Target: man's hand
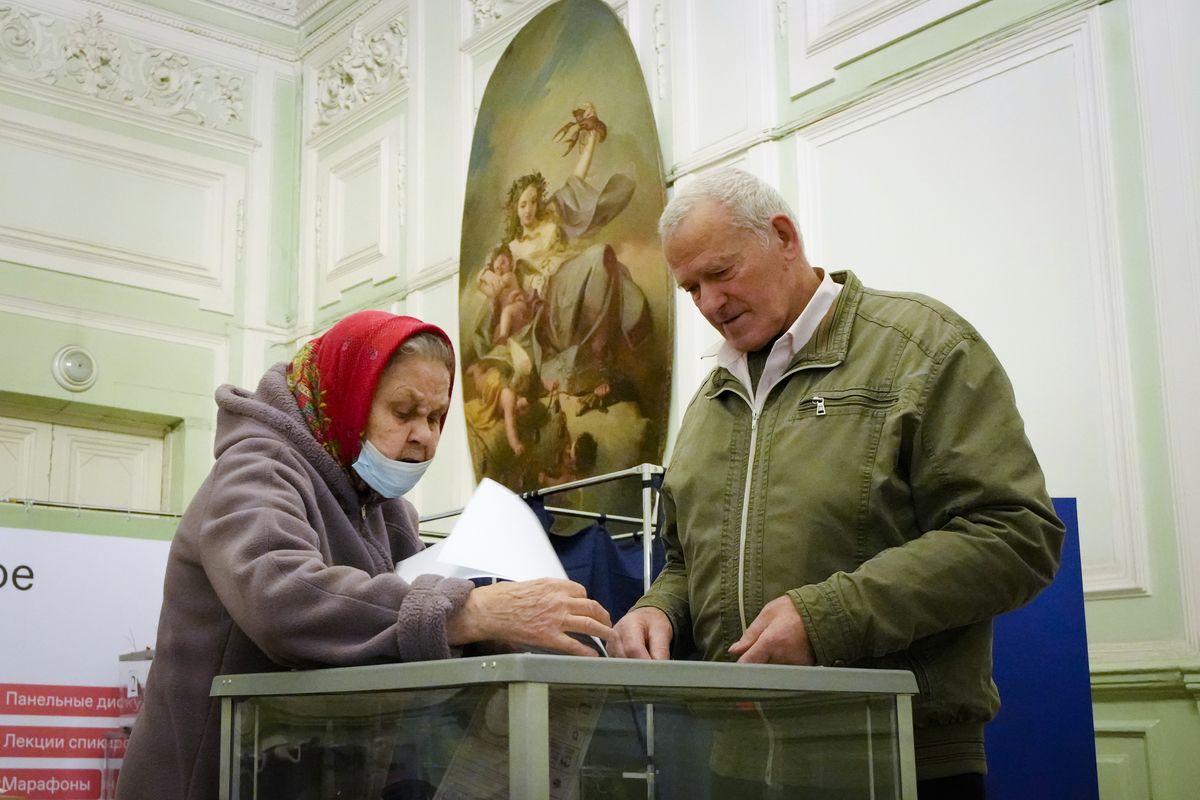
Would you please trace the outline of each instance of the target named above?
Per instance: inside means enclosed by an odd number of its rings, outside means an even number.
[[[609,614],[598,602],[587,598],[583,585],[567,580],[545,578],[530,581],[502,582],[473,589],[462,607],[447,620],[447,639],[452,646],[476,641],[497,640],[575,655],[595,655],[595,651],[567,634],[572,633],[594,636],[604,640],[611,639],[614,635]]]
[[[815,655],[811,646],[803,620],[789,596],[784,595],[766,604],[738,641],[730,647],[729,652],[738,657],[738,663],[763,663],[801,665],[815,665]]]
[[[652,607],[642,607],[629,612],[614,626],[614,637],[608,643],[609,656],[640,659],[669,660],[673,628],[666,614],[659,609]]]

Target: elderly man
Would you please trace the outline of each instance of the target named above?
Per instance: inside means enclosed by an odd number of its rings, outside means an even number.
[[[667,262],[675,280],[724,339],[714,368],[686,410],[665,482],[667,565],[650,590],[616,627],[615,653],[629,657],[661,659],[696,654],[708,660],[907,669],[915,673],[921,694],[913,702],[919,797],[983,798],[984,727],[1000,705],[991,674],[991,618],[1030,601],[1056,574],[1063,534],[1014,401],[1011,385],[995,356],[976,330],[948,307],[925,296],[868,290],[851,272],[829,273],[808,264],[793,215],[777,191],[745,172],[726,168],[698,177],[678,190],[659,222]],[[766,785],[798,776],[761,776]]]

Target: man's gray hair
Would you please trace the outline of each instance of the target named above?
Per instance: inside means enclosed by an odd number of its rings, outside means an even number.
[[[770,220],[777,214],[787,214],[799,233],[799,226],[789,204],[776,189],[752,174],[733,167],[723,167],[699,175],[678,187],[674,195],[663,211],[658,224],[659,237],[665,242],[697,206],[707,201],[715,201],[728,210],[732,227],[751,233],[765,248],[775,233]]]

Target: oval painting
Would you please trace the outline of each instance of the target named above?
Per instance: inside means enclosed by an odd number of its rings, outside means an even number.
[[[646,462],[661,463],[667,427],[673,331],[673,287],[663,261],[656,226],[666,198],[657,134],[643,76],[626,32],[611,8],[598,0],[562,0],[539,13],[515,37],[498,62],[483,97],[473,139],[462,225],[460,284],[461,365],[468,437],[476,478],[489,477],[521,492],[611,472]]]

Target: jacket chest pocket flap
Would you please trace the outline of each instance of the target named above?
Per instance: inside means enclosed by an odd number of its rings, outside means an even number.
[[[847,415],[870,416],[885,414],[898,403],[899,393],[895,391],[865,388],[830,389],[826,390],[816,388],[806,394],[797,404],[791,416],[793,420],[815,417]]]

